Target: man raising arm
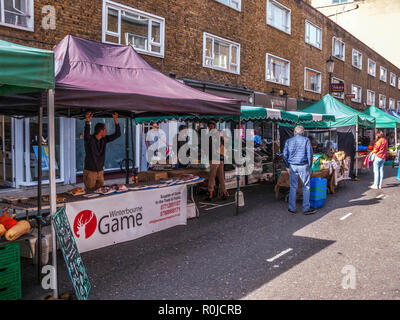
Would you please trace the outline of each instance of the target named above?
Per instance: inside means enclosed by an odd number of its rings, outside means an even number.
[[[107,136],[107,130],[104,123],[96,123],[94,130],[94,134],[90,136],[90,122],[93,116],[92,112],[88,112],[85,117],[86,119],[84,135],[85,155],[85,162],[83,175],[83,179],[86,191],[90,192],[104,185],[104,167],[106,148],[106,144],[113,141],[121,136],[121,132],[118,119],[118,114],[113,112],[113,116],[115,124],[115,130],[114,134]]]

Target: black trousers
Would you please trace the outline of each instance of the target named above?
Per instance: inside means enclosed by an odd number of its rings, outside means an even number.
[[[353,178],[357,177],[354,170],[355,159],[355,155],[351,155],[351,159],[350,170],[349,175],[352,179]]]

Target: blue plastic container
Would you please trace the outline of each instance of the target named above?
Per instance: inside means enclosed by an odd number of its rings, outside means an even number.
[[[397,175],[397,180],[400,180],[400,166],[399,164]]]
[[[310,181],[310,206],[314,208],[316,208],[323,207],[327,196],[327,179],[316,178],[312,178]]]
[[[317,194],[310,193],[310,200],[316,201],[317,200],[326,199],[327,195],[326,196],[326,191],[325,193],[321,193]]]
[[[358,146],[358,151],[363,151],[361,152],[366,151],[367,151],[368,147],[366,146]]]
[[[310,200],[310,207],[315,209],[324,207],[325,203],[325,199],[321,199],[319,200]]]
[[[318,188],[327,187],[327,179],[319,178],[311,178],[310,181],[310,188]]]

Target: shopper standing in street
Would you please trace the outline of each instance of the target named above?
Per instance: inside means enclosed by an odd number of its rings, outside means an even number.
[[[107,131],[105,123],[97,123],[95,126],[93,135],[90,134],[90,122],[93,116],[92,112],[88,112],[86,115],[86,120],[84,134],[85,157],[85,161],[83,175],[83,179],[86,191],[92,191],[104,185],[104,174],[103,176],[106,148],[106,144],[113,141],[121,136],[121,132],[118,119],[118,114],[114,113],[112,114],[115,124],[115,133],[107,136]]]
[[[296,197],[298,185],[298,177],[301,180],[303,193],[303,213],[307,215],[315,213],[317,211],[310,208],[310,179],[311,175],[310,170],[313,160],[313,152],[310,140],[306,137],[304,137],[304,128],[301,126],[296,126],[294,130],[294,136],[286,141],[283,153],[283,159],[290,172],[290,182],[289,205],[288,211],[293,214],[296,213]]]
[[[373,149],[372,154],[374,154],[373,166],[374,176],[374,184],[369,188],[376,189],[381,189],[383,180],[384,172],[384,163],[386,158],[386,154],[388,150],[388,141],[384,137],[382,130],[378,130],[376,134],[376,142]]]

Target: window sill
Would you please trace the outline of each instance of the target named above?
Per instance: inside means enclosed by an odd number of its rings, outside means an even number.
[[[275,29],[285,33],[286,34],[291,35],[291,29],[288,31],[285,30],[277,27],[272,24],[271,24],[267,22],[266,24],[269,26],[274,28]]]
[[[164,58],[164,53],[159,53],[151,52],[139,49],[137,49],[131,46],[137,53],[147,55],[156,57],[160,58]],[[111,42],[105,41],[102,42],[108,44],[124,46],[123,44],[119,44]]]
[[[232,9],[236,11],[241,12],[241,6],[238,8],[236,8],[227,4],[222,2],[223,1],[216,0],[216,2],[217,2]]]
[[[322,47],[323,46],[319,47],[309,42],[306,41],[304,42],[312,47],[319,49],[321,51],[322,51]]]
[[[6,23],[0,22],[0,26],[8,27],[10,28],[17,29],[30,32],[34,32],[34,28],[33,26],[31,27],[27,27],[17,26],[12,24],[8,24]]]
[[[321,94],[321,90],[319,91],[315,91],[308,89],[305,88],[304,91],[305,91],[317,94]]]
[[[331,56],[335,58],[336,58],[336,59],[344,62],[345,60],[345,59],[344,56],[342,60],[340,57],[333,55]]]
[[[265,81],[273,83],[280,85],[281,85],[285,86],[290,87],[290,81],[289,84],[283,84],[283,83],[271,80],[265,79]]]
[[[353,64],[352,65],[353,67],[361,71],[362,71],[362,67],[359,67]]]
[[[232,73],[230,74],[240,75],[240,71],[238,72],[234,72],[227,69],[220,68],[206,65],[203,64],[203,67],[206,68],[207,68],[223,72]]]

